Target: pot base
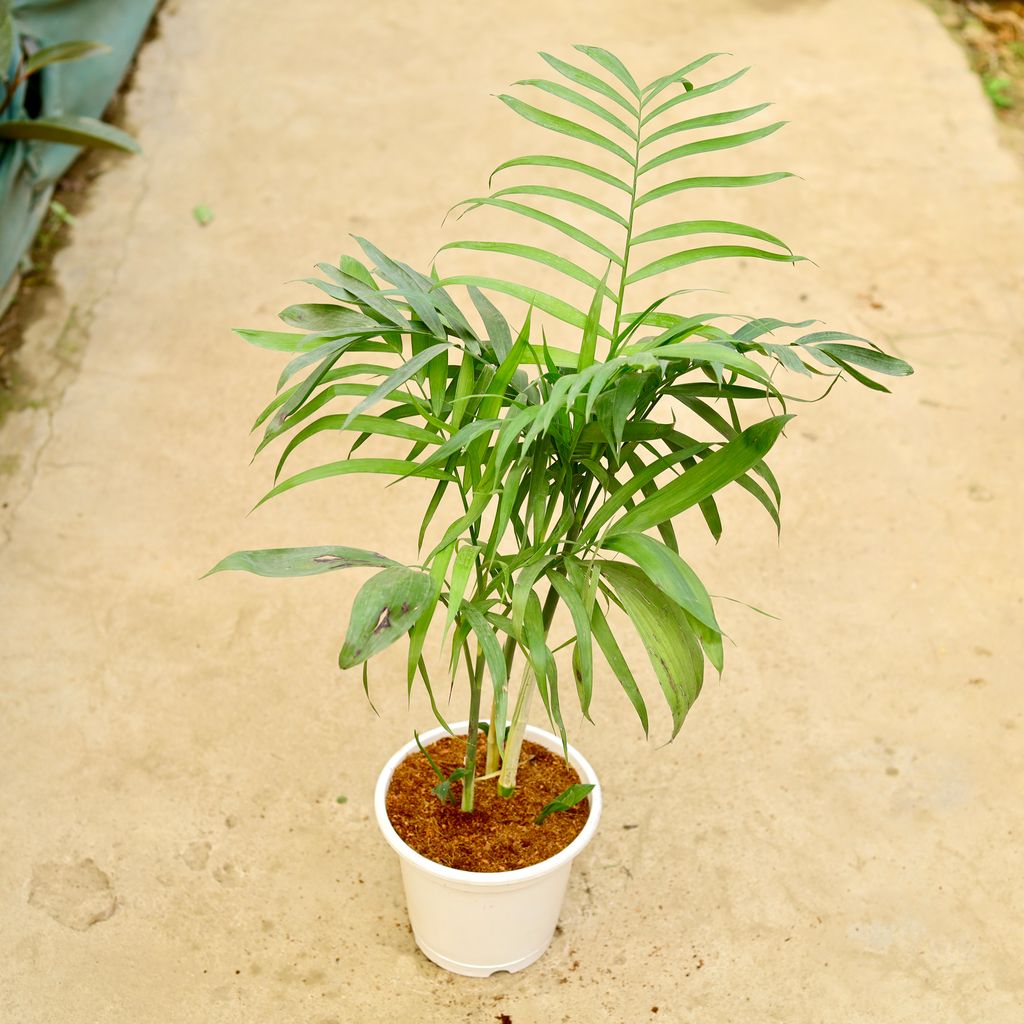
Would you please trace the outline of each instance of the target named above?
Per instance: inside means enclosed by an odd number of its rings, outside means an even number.
[[[418,947],[428,959],[438,966],[452,973],[470,977],[485,978],[500,972],[516,973],[535,963],[548,949],[550,941],[528,954],[514,961],[491,966],[463,963],[445,956],[427,946],[416,937]]]

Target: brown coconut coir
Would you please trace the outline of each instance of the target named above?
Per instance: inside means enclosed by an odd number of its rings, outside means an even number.
[[[442,803],[432,791],[440,781],[422,754],[417,750],[396,768],[389,785],[386,801],[387,814],[398,835],[415,851],[442,865],[467,871],[488,872],[512,870],[544,861],[566,847],[581,832],[589,815],[589,802],[585,800],[569,810],[550,814],[541,826],[533,821],[544,806],[580,780],[578,773],[560,755],[530,741],[523,742],[515,794],[508,799],[497,794],[497,778],[476,780],[474,812],[465,814],[459,808],[463,786],[458,781],[451,786],[454,803]],[[466,737],[444,737],[426,748],[446,777],[464,764]],[[485,737],[478,736],[478,767],[485,763]]]

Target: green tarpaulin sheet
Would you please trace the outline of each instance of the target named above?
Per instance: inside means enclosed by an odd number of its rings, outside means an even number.
[[[111,51],[76,61],[51,65],[39,72],[36,95],[39,105],[33,116],[64,114],[99,117],[119,86],[159,0],[13,0],[15,55],[19,48],[19,40],[27,40],[37,48],[76,39],[104,42]],[[0,140],[0,298],[4,295],[47,210],[54,185],[80,153],[80,148],[47,142]],[[24,83],[3,115],[4,119],[30,116],[26,111],[27,89]],[[14,76],[14,58],[7,72],[8,81]]]

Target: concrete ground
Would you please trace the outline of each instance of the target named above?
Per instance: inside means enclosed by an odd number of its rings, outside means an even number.
[[[1015,1024],[1023,1019],[1021,580],[1024,168],[1001,144],[979,85],[931,12],[910,0],[666,0],[643,3],[346,4],[171,1],[141,59],[127,112],[146,154],[112,162],[56,265],[59,288],[28,338],[23,366],[48,388],[46,402],[8,417],[2,428],[2,858],[0,862],[0,1018],[13,1024],[415,1021],[637,1021]],[[539,142],[489,95],[540,70],[536,49],[564,53],[575,40],[610,46],[650,78],[712,48],[757,66],[730,100],[770,97],[792,125],[749,158],[805,177],[737,198],[732,213],[778,231],[820,265],[793,269],[705,264],[689,280],[732,288],[731,307],[797,319],[806,314],[878,339],[918,368],[889,398],[842,385],[825,404],[804,406],[773,458],[785,492],[782,544],[745,494],[723,502],[727,533],[713,549],[693,523],[691,556],[714,590],[774,611],[777,622],[724,602],[721,615],[734,643],[674,745],[646,744],[613,680],[602,677],[592,728],[571,717],[572,736],[604,777],[607,810],[597,839],[577,865],[558,936],[548,954],[528,972],[477,981],[446,976],[418,954],[405,923],[398,868],[371,821],[371,786],[390,751],[432,720],[418,691],[408,711],[397,649],[374,672],[375,718],[355,674],[340,676],[334,661],[359,573],[277,583],[237,574],[196,581],[223,553],[246,547],[345,542],[413,560],[416,494],[367,479],[310,486],[243,517],[270,481],[271,459],[249,466],[251,418],[270,394],[282,360],[235,340],[230,326],[272,326],[276,310],[311,294],[293,280],[350,246],[353,231],[421,266],[452,232],[438,223],[448,205],[483,188],[493,165]],[[190,214],[202,202],[216,215],[205,229]]]

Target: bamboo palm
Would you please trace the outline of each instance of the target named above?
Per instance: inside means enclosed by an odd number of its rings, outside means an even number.
[[[912,369],[859,336],[813,327],[769,317],[730,317],[682,308],[677,275],[700,262],[734,258],[793,263],[803,260],[771,231],[724,219],[678,219],[690,191],[764,186],[791,176],[780,171],[741,175],[687,174],[685,162],[769,139],[785,122],[738,130],[731,127],[759,115],[768,104],[708,111],[700,102],[731,86],[745,71],[695,81],[720,54],[708,54],[642,86],[618,58],[602,48],[579,46],[583,66],[542,53],[557,78],[518,82],[528,97],[501,95],[509,110],[573,146],[572,153],[540,152],[508,159],[491,176],[540,170],[561,180],[512,183],[459,204],[460,213],[491,208],[551,237],[551,246],[479,237],[443,245],[446,260],[469,250],[544,273],[544,289],[506,275],[419,273],[359,238],[363,259],[346,255],[308,281],[331,301],[288,307],[281,318],[296,331],[241,331],[245,341],[291,355],[276,396],[257,418],[262,448],[288,436],[276,471],[310,438],[328,431],[353,438],[347,457],[279,479],[259,503],[314,481],[361,472],[433,481],[420,529],[421,562],[409,568],[373,552],[335,546],[238,552],[215,566],[271,576],[309,575],[352,566],[378,569],[357,594],[339,661],[343,669],[362,664],[401,637],[408,638],[407,685],[419,677],[442,724],[423,653],[434,621],[447,647],[452,680],[463,661],[470,683],[469,731],[465,766],[440,791],[462,780],[462,810],[473,808],[480,705],[486,680],[491,702],[485,775],[501,770],[501,792],[513,791],[527,709],[535,686],[552,727],[566,740],[554,623],[559,606],[571,621],[569,662],[581,712],[589,716],[599,654],[648,733],[648,700],[621,650],[611,606],[630,620],[647,652],[676,734],[702,686],[705,662],[722,671],[722,632],[708,591],[680,552],[677,517],[693,508],[716,539],[723,530],[715,495],[733,483],[753,497],[779,527],[780,488],[764,460],[791,418],[788,399],[774,381],[775,371],[848,378],[876,390],[887,390],[872,375],[907,375]],[[642,308],[633,302],[634,285],[670,274],[674,288]],[[404,459],[353,453],[383,438],[410,444]],[[509,678],[520,655],[522,684],[508,732]],[[656,414],[675,409],[693,412],[694,436]],[[459,512],[450,523],[436,521],[446,493],[457,496]],[[491,297],[523,304],[512,322]],[[572,299],[582,287],[590,297],[581,305]]]

